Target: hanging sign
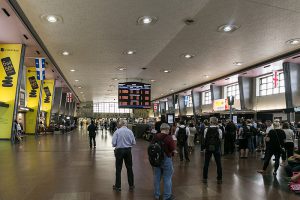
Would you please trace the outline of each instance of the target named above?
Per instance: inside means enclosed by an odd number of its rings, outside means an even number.
[[[36,66],[37,78],[39,80],[45,80],[45,58],[36,58],[35,61]]]
[[[50,124],[51,113],[52,107],[53,97],[54,92],[55,80],[44,80],[43,82],[42,95],[41,110],[46,113],[45,120],[47,128]]]
[[[274,88],[277,88],[278,86],[279,80],[278,75],[278,71],[273,71],[273,82]]]

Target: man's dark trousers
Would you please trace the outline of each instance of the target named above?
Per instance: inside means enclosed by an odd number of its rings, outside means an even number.
[[[132,159],[131,148],[119,148],[115,150],[116,164],[115,162],[116,168],[116,174],[115,187],[117,188],[121,188],[121,173],[122,169],[123,161],[124,160],[127,171],[128,183],[130,187],[133,187],[134,185],[134,176],[132,168]]]

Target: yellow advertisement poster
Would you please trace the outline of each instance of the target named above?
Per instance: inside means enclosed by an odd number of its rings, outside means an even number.
[[[46,127],[49,127],[51,115],[52,104],[54,93],[55,80],[44,80],[43,85],[42,96],[41,111],[47,112],[46,113],[46,117],[45,121],[46,123]]]
[[[39,110],[40,95],[41,87],[41,81],[37,79],[36,67],[28,67],[26,72],[26,87],[27,103],[27,107],[33,110],[26,113],[26,128],[25,132],[28,134],[35,134],[36,132],[37,122]]]
[[[23,54],[24,49],[21,44],[0,44],[0,81],[1,79],[0,88],[0,139],[10,139],[13,128],[13,121],[15,117],[17,108],[18,105],[17,92],[20,86],[20,80],[19,80],[21,69],[20,71],[20,66],[23,66]]]

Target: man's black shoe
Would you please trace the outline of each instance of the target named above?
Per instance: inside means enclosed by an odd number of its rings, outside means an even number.
[[[122,191],[121,190],[121,188],[117,187],[114,185],[113,186],[113,190],[117,191],[118,192]]]

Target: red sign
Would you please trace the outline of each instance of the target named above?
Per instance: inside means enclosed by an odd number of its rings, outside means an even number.
[[[158,103],[154,103],[153,106],[154,113],[155,112],[157,112],[158,108]]]
[[[72,93],[67,93],[67,98],[66,96],[67,100],[66,98],[67,102],[72,102]]]
[[[274,88],[277,88],[278,87],[278,83],[279,79],[278,78],[278,71],[273,71],[273,80]]]

